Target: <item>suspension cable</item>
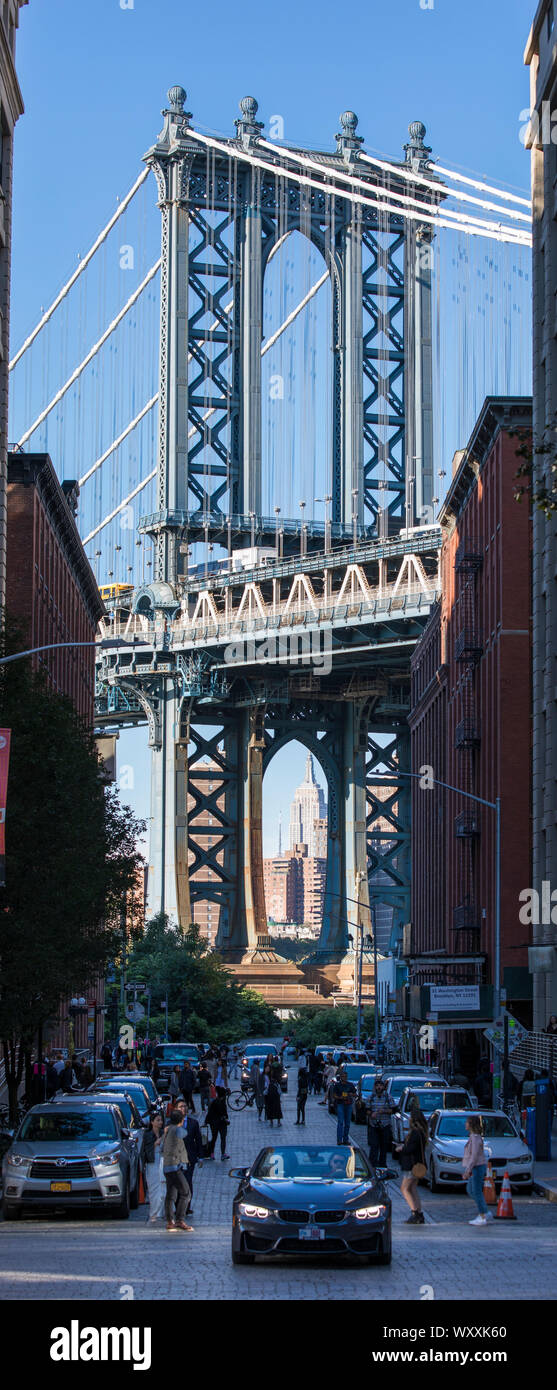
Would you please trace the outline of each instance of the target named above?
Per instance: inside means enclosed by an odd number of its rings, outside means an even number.
[[[124,500],[119,503],[117,507],[86,536],[82,542],[84,546],[89,542],[132,501],[135,496],[150,482],[156,477],[157,469],[155,468],[147,477],[140,482]]]
[[[140,187],[148,176],[150,169],[144,169],[111,218],[99,235],[87,254],[83,258],[76,269],[61,290],[49,308],[42,316],[35,328],[22,345],[9,364],[9,372],[15,367],[23,355],[35,340],[39,333],[49,320],[87,266],[131,201]]]
[[[416,182],[416,174],[404,167],[399,168],[361,153],[360,157],[367,163],[378,166],[392,175],[402,174],[405,179]],[[398,193],[390,186],[387,196],[406,206],[411,206],[427,212],[433,211],[431,203],[426,203],[408,194]],[[368,195],[379,196],[382,190],[375,191],[374,187],[356,175],[335,169],[335,176],[355,187],[362,187]],[[292,150],[288,150],[288,157],[297,163],[321,173],[323,167],[315,161]],[[468,201],[476,201],[482,206],[491,206],[505,215],[530,223],[531,219],[524,213],[500,208],[496,205],[485,204],[480,200],[475,200],[470,197]],[[442,184],[420,177],[420,183],[439,194],[448,191]],[[274,153],[284,153],[284,148],[268,141],[261,137],[258,144]],[[466,223],[471,220],[471,216],[451,209],[448,215],[457,222]],[[491,228],[497,225],[487,219],[473,218],[476,225]],[[461,195],[467,199],[469,195]]]
[[[322,193],[328,193],[353,203],[364,205],[375,211],[383,211],[415,221],[424,222],[473,235],[478,235],[494,240],[511,242],[513,244],[531,246],[531,236],[516,229],[493,224],[493,230],[487,230],[471,219],[469,225],[462,227],[455,220],[451,220],[452,214],[448,213],[444,216],[434,215],[430,209],[427,213],[414,211],[409,207],[397,207],[390,203],[378,201],[347,189],[341,189],[333,184],[325,183],[281,166],[270,166],[268,162],[258,158],[245,150],[235,149],[223,142],[206,136],[193,129],[191,135],[204,144],[214,147],[228,156],[230,152],[236,157],[263,169],[268,173],[274,173]],[[337,170],[331,170],[333,177],[337,177]],[[286,157],[290,156],[290,151],[286,151]],[[284,156],[284,149],[279,147]]]
[[[501,198],[508,201],[513,201],[526,207],[531,209],[531,201],[527,199],[498,188],[480,181],[469,178],[464,175],[448,169],[436,163],[435,167],[439,173],[443,174],[459,183],[463,183],[483,191],[495,193]]]
[[[17,450],[21,448],[81,375],[84,370],[118,326],[127,313],[153,278],[160,268],[161,262],[160,257],[139,286],[130,297],[127,302],[108,326],[101,337],[48,404],[33,423],[24,433],[16,445]]]
[[[159,398],[158,391],[144,406],[141,410],[122,432],[79,480],[78,484],[80,488],[84,485],[96,470],[101,467],[111,454],[113,453],[140,422],[154,407]]]

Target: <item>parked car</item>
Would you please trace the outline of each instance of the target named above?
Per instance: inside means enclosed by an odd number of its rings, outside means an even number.
[[[231,1168],[230,1176],[239,1180],[239,1186],[233,1201],[232,1260],[234,1264],[253,1263],[256,1255],[316,1257],[361,1255],[369,1262],[388,1265],[391,1260],[391,1203],[384,1180],[393,1175],[386,1169],[373,1169],[361,1149],[354,1145],[338,1146],[324,1144],[268,1147],[261,1150],[250,1168]]]
[[[264,1057],[266,1058],[270,1053],[278,1057],[279,1055],[277,1047],[273,1044],[252,1043],[245,1046],[239,1049],[244,1059],[248,1057],[253,1060],[253,1056]]]
[[[513,1121],[502,1112],[492,1110],[450,1111],[438,1109],[431,1115],[429,1123],[429,1139],[426,1145],[425,1162],[428,1170],[426,1180],[434,1193],[448,1186],[464,1186],[463,1163],[464,1148],[469,1136],[465,1125],[470,1114],[478,1115],[482,1123],[485,1149],[491,1159],[494,1178],[498,1184],[507,1170],[512,1187],[527,1193],[532,1192],[533,1176],[533,1155]]]
[[[255,1060],[259,1060],[261,1071],[263,1068],[269,1052],[267,1050],[262,1052],[255,1052],[244,1056],[241,1063],[241,1088],[246,1089],[251,1085],[250,1070],[251,1066]],[[280,1082],[281,1092],[286,1093],[288,1089],[288,1074],[283,1064]],[[278,1061],[278,1055],[275,1051],[273,1055]]]
[[[398,1108],[392,1118],[393,1144],[403,1144],[407,1136],[412,1103],[416,1099],[424,1116],[427,1120],[436,1110],[445,1109],[474,1111],[476,1103],[468,1092],[459,1087],[440,1088],[427,1082],[426,1086],[418,1085],[408,1086],[400,1099]]]
[[[345,1066],[347,1080],[357,1086],[362,1076],[369,1075],[369,1062],[361,1063],[350,1063]],[[330,1114],[336,1114],[336,1100],[334,1094],[334,1085],[336,1078],[332,1077],[327,1092],[327,1100],[328,1110]],[[354,1118],[356,1111],[356,1101],[353,1107],[353,1112]]]
[[[108,1084],[112,1085],[119,1082],[123,1089],[127,1091],[127,1084],[137,1082],[143,1087],[153,1107],[162,1114],[163,1109],[159,1091],[151,1076],[144,1072],[129,1072],[114,1070],[100,1072],[95,1081],[95,1086]]]
[[[166,1091],[173,1069],[177,1064],[181,1068],[187,1059],[195,1068],[201,1059],[200,1054],[200,1049],[197,1044],[185,1042],[183,1043],[165,1043],[157,1044],[154,1050],[154,1056],[157,1062],[160,1073],[158,1084],[159,1091]]]
[[[408,1073],[398,1073],[385,1077],[387,1084],[387,1091],[390,1097],[398,1103],[404,1091],[411,1085],[417,1085],[419,1078],[407,1075]],[[426,1079],[438,1089],[443,1089],[447,1088],[449,1083],[439,1074],[428,1072],[426,1077],[421,1078],[422,1084]]]
[[[130,1143],[136,1146],[139,1157],[140,1168],[144,1173],[144,1139],[146,1130],[150,1124],[150,1116],[142,1117],[135,1100],[131,1094],[123,1090],[119,1091],[114,1088],[110,1088],[105,1092],[94,1092],[99,1104],[104,1102],[117,1105],[121,1113],[124,1126],[129,1130]],[[134,1210],[139,1203],[139,1185],[137,1184],[131,1188],[130,1203]],[[91,1097],[86,1092],[83,1097],[78,1099],[80,1104],[89,1104]],[[54,1097],[54,1103],[63,1104],[65,1097]]]
[[[140,1079],[132,1075],[123,1074],[119,1077],[117,1076],[112,1080],[97,1081],[89,1091],[85,1093],[88,1097],[99,1094],[125,1094],[132,1097],[137,1107],[142,1123],[148,1123],[155,1109],[145,1088]]]
[[[45,1103],[32,1108],[25,1117],[3,1161],[3,1214],[5,1220],[15,1220],[26,1207],[75,1208],[82,1206],[105,1208],[125,1220],[129,1215],[132,1192],[137,1186],[139,1157],[117,1105],[110,1103],[81,1103],[68,1096],[64,1104]]]

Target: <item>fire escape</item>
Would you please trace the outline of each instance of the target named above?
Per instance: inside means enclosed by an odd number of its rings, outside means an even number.
[[[458,547],[455,558],[457,627],[455,641],[455,660],[460,670],[460,718],[455,729],[455,746],[459,754],[460,773],[457,782],[464,792],[474,795],[475,790],[475,761],[482,737],[477,710],[476,687],[476,670],[481,658],[483,648],[477,613],[477,579],[483,559],[479,546],[467,538]],[[459,900],[453,912],[453,931],[454,953],[458,956],[477,956],[480,964],[482,910],[477,898],[477,852],[481,829],[481,808],[467,797],[465,807],[455,818],[454,829],[459,848],[458,874]],[[477,967],[470,969],[470,981],[479,982],[483,981],[483,967],[480,979]]]

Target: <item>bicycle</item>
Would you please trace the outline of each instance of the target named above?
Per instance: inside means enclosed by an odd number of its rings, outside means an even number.
[[[253,1106],[256,1096],[255,1088],[249,1087],[245,1089],[231,1092],[228,1098],[228,1105],[230,1109],[237,1112],[242,1110],[248,1106]]]

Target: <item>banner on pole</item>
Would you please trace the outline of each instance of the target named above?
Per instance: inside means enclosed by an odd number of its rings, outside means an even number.
[[[4,887],[6,882],[5,873],[5,827],[8,777],[11,733],[10,729],[0,729],[0,886]]]

